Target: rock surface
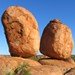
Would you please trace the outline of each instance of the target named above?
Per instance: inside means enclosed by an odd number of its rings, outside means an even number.
[[[71,69],[67,72],[63,75],[75,75],[75,68],[73,68]]]
[[[74,68],[75,66],[75,61],[74,63],[73,59],[70,58],[69,60],[63,60],[51,59],[47,58],[49,59],[45,58],[47,59],[43,58],[45,59],[40,59],[39,62],[43,65],[45,65],[56,66],[61,69],[59,70],[62,70],[63,74],[72,68]],[[71,60],[71,61],[70,62],[70,60]]]
[[[56,66],[52,66],[44,65],[45,66],[37,67],[33,67],[33,69],[31,69],[31,74],[34,75],[63,75],[61,70]]]
[[[41,64],[33,60],[29,59],[25,59],[18,57],[8,57],[0,56],[0,75],[6,75],[7,72],[13,71],[19,66],[23,64],[29,65],[29,67],[32,67],[30,68],[37,66],[35,67],[42,66]]]
[[[55,19],[51,21],[50,22],[45,28],[42,35],[40,46],[40,52],[43,53],[43,54],[48,56],[52,58],[61,59],[66,59],[70,57],[71,55],[72,50],[73,46],[73,42],[71,30],[65,25],[60,22],[59,20]]]
[[[9,50],[12,56],[16,56],[27,57],[34,56],[39,49],[39,44],[40,40],[39,36],[38,25],[33,15],[27,10],[21,7],[17,6],[12,6],[10,7],[6,10],[5,11],[2,17],[2,22],[5,30],[5,34],[8,42],[9,48]]]
[[[29,59],[25,59],[18,57],[6,57],[0,56],[0,75],[11,75],[12,74],[13,75],[26,75],[24,74],[29,75],[62,75],[62,71],[56,66],[52,66],[44,65],[44,66],[37,62]],[[23,64],[27,64],[29,66],[24,66]],[[11,73],[15,72],[18,74],[13,74]],[[28,73],[28,74],[25,73],[29,72]],[[17,72],[17,71],[18,71],[19,72]],[[10,73],[10,74],[9,74],[9,73]]]
[[[2,62],[4,62],[5,64],[9,65],[8,67],[10,68],[10,66],[12,67],[14,67],[14,65],[16,65],[16,62],[18,65],[24,63],[28,64],[29,66],[41,66],[41,64],[36,61],[30,59],[25,59],[20,57],[4,57],[4,56],[0,56],[0,63]],[[1,64],[0,65],[1,65]],[[10,65],[9,64],[10,64]],[[13,64],[13,65],[12,64]]]

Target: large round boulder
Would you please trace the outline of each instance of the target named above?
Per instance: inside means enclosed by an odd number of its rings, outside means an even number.
[[[32,12],[30,12],[24,8],[19,6],[12,6],[8,8],[7,8],[4,13],[2,17],[2,22],[5,30],[5,34],[8,42],[10,54],[13,56],[17,56],[26,57],[34,56],[39,49],[39,44],[40,40],[39,35],[38,26],[37,22],[34,17],[31,13]]]
[[[49,22],[48,24],[45,28],[42,35],[41,39],[40,48],[40,52],[43,53],[43,54],[48,56],[52,58],[62,59],[66,59],[70,57],[72,52],[73,44],[72,34],[70,28],[67,26],[61,23],[59,20],[55,19],[51,21],[50,20],[50,24]]]

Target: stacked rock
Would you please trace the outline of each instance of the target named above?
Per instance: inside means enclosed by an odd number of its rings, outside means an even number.
[[[40,45],[40,50],[42,54],[43,52],[43,54],[48,56],[52,58],[61,59],[69,59],[67,58],[71,57],[72,47],[73,49],[73,42],[71,30],[65,25],[60,22],[60,20],[55,19],[51,21],[50,22],[45,28],[43,32]]]
[[[12,56],[15,56],[28,57],[36,55],[36,53],[39,49],[39,44],[40,40],[39,35],[38,26],[37,22],[32,14],[27,10],[21,7],[17,6],[12,6],[10,7],[6,10],[5,11],[2,17],[2,22],[4,26],[5,30],[5,34],[8,42],[9,48],[9,50]]]
[[[75,62],[71,59],[71,55],[73,46],[73,42],[71,30],[65,25],[60,22],[59,20],[55,19],[51,21],[50,22],[45,28],[41,38],[41,42],[40,42],[38,26],[37,22],[32,14],[27,10],[21,7],[17,6],[12,6],[5,10],[5,11],[2,17],[2,22],[4,27],[5,33],[7,40],[9,48],[9,49],[11,56],[19,56],[17,57],[6,57],[0,56],[0,62],[1,66],[0,71],[0,75],[4,75],[5,72],[9,72],[6,70],[14,69],[14,71],[15,71],[17,67],[23,63],[25,64],[25,63],[29,65],[28,68],[28,73],[30,70],[31,74],[29,75],[63,75],[61,74],[66,75],[67,72],[73,68],[75,68]],[[39,50],[39,43],[40,45],[40,52],[48,57],[44,58],[43,58],[39,60],[40,63],[34,61],[29,59],[21,58],[19,57],[28,57],[35,56],[37,51]],[[22,74],[21,70],[19,73],[21,72],[21,74]],[[46,58],[49,57],[51,58]],[[12,64],[15,63],[14,65]],[[62,60],[59,60],[60,59]]]
[[[65,25],[60,22],[60,20],[55,19],[51,21],[50,22],[45,28],[42,35],[40,45],[40,52],[45,55],[51,58],[44,58],[39,60],[39,62],[43,65],[56,66],[60,68],[62,70],[63,74],[64,75],[68,73],[66,72],[68,72],[73,68],[75,67],[75,63],[73,59],[71,57],[72,50],[73,46],[73,42],[71,30]]]

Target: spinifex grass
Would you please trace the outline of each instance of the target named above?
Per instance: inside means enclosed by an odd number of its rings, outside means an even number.
[[[28,65],[27,64],[23,64],[19,66],[15,71],[10,71],[12,72],[7,73],[7,75],[31,75],[29,69],[28,70]]]

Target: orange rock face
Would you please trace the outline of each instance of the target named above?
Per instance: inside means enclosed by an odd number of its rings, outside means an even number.
[[[73,46],[73,42],[71,30],[65,25],[60,22],[60,21],[56,19],[51,21],[50,22],[45,28],[43,32],[40,45],[40,50],[42,54],[43,52],[43,54],[53,58],[62,59],[66,59],[70,57],[71,55],[72,50]]]
[[[44,65],[44,66],[39,63],[39,62],[29,59],[25,59],[18,57],[8,57],[0,56],[0,75],[5,75],[12,74],[13,71],[15,73],[18,68],[18,72],[15,74],[12,75],[24,75],[24,74],[26,71],[30,73],[27,75],[62,75],[62,72],[58,67],[54,66]],[[29,66],[24,66],[25,64]],[[21,66],[21,67],[20,68],[20,66]],[[25,70],[25,68],[26,68],[26,69]],[[24,73],[24,71],[25,71],[25,72]]]
[[[41,64],[36,61],[29,59],[24,59],[20,57],[8,57],[0,56],[0,75],[8,75],[8,73],[13,71],[13,73],[15,69],[16,69],[21,65],[26,65],[24,64],[29,65],[27,66],[32,68],[34,67],[43,66]],[[17,75],[19,75],[18,73]]]
[[[75,75],[75,68],[72,68],[70,71],[65,74],[66,75]]]
[[[44,66],[35,67],[34,66],[31,70],[31,75],[63,75],[62,71],[56,66],[42,65]]]
[[[9,46],[9,50],[12,56],[15,56],[28,57],[35,55],[36,53],[39,49],[39,40],[40,40],[39,36],[38,25],[33,15],[27,10],[21,7],[17,6],[12,6],[8,8],[4,13],[2,17],[2,22],[5,29],[5,32],[6,36]]]
[[[61,70],[63,74],[65,73],[72,68],[74,68],[75,67],[75,63],[73,59],[71,58],[66,60],[62,60],[52,59],[47,58],[49,59],[46,58],[42,58],[44,59],[40,59],[39,62],[43,65],[49,65],[47,66],[51,65],[49,66],[53,65],[51,66],[56,66]]]

